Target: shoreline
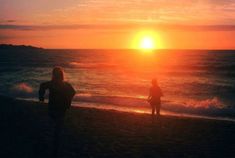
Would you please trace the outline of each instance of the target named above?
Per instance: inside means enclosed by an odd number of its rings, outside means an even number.
[[[140,107],[139,109],[135,109],[132,107],[128,107],[115,105],[102,103],[90,102],[85,102],[81,101],[81,102],[74,103],[73,101],[72,106],[72,107],[77,108],[92,108],[100,110],[115,111],[119,112],[136,113],[151,115],[151,109]],[[196,114],[184,113],[170,112],[172,111],[161,110],[161,115],[164,116],[182,117],[189,118],[205,119],[223,121],[235,122],[235,118],[226,117],[218,116],[209,116]],[[8,97],[12,99],[13,99],[26,101],[38,103],[37,99],[32,99],[18,98],[14,98]],[[97,105],[102,105],[100,106],[95,106]],[[82,104],[84,105],[81,105]]]
[[[215,116],[209,116],[193,114],[181,113],[171,112],[163,110],[161,110],[161,116],[178,117],[187,118],[204,119],[212,120],[223,121],[227,121],[235,123],[235,117],[234,119],[232,118],[223,117]],[[108,106],[107,108],[95,106],[96,105],[80,105],[72,104],[73,107],[78,108],[88,108],[101,110],[112,111],[120,112],[133,113],[145,114],[149,116],[150,114],[151,116],[151,109],[149,109],[149,112],[129,108],[126,109],[128,110],[122,110],[121,111],[122,107],[121,108],[117,106],[110,105],[110,109]],[[84,104],[97,104],[95,103],[89,102],[91,103],[84,102]],[[114,108],[115,107],[117,108]]]

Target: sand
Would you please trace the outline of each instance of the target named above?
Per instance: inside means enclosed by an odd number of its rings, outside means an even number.
[[[194,118],[188,118],[168,116],[162,116],[161,122],[157,120],[153,121],[149,115],[145,114],[131,113],[83,108],[72,107],[67,113],[63,131],[61,135],[61,144],[59,152],[59,157],[134,157],[138,158],[141,157],[204,157],[235,157],[235,122],[213,120]],[[47,115],[47,105],[29,101],[22,101],[0,96],[0,158],[15,157],[20,158],[25,157],[50,157],[52,152],[53,129],[53,123]]]

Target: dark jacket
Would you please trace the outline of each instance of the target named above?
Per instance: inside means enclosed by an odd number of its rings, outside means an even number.
[[[48,88],[49,92],[49,104],[48,102],[49,109],[54,110],[64,110],[64,111],[70,107],[71,105],[72,99],[75,94],[76,93],[74,89],[69,83],[65,82],[48,81],[48,82],[43,83],[40,85],[39,94],[39,99],[40,101],[44,101],[44,98],[45,92]]]

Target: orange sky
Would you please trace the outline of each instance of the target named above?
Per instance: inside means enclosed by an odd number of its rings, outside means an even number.
[[[43,0],[38,1],[34,0],[13,0],[9,1],[5,0],[0,0],[0,43],[23,44],[38,46],[48,48],[133,48],[133,41],[139,32],[151,30],[157,36],[156,41],[157,48],[176,49],[235,49],[235,2],[230,0],[226,1],[216,0],[183,0],[179,1],[167,0],[148,0],[144,1],[138,0],[118,0],[86,0],[82,1],[70,0],[49,0],[51,1]]]

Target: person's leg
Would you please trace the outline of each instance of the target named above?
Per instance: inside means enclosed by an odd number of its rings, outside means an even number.
[[[161,103],[159,103],[156,107],[157,118],[158,117],[160,117],[160,113]]]
[[[157,116],[157,106],[155,105],[154,107],[155,111],[155,115]]]
[[[154,108],[152,106],[152,115],[154,115]]]
[[[60,144],[60,136],[62,129],[64,121],[64,115],[58,115],[58,117],[57,115],[55,119],[54,117],[55,128],[54,129],[54,140],[53,144],[54,148],[53,151],[53,155],[55,158],[59,156],[58,155]]]
[[[160,109],[158,105],[156,108],[156,115],[159,116],[160,114]]]
[[[152,116],[154,116],[155,112],[155,106],[153,105],[151,105],[152,109]]]
[[[152,104],[151,103],[152,113],[151,117],[152,125],[155,121],[155,106]]]

